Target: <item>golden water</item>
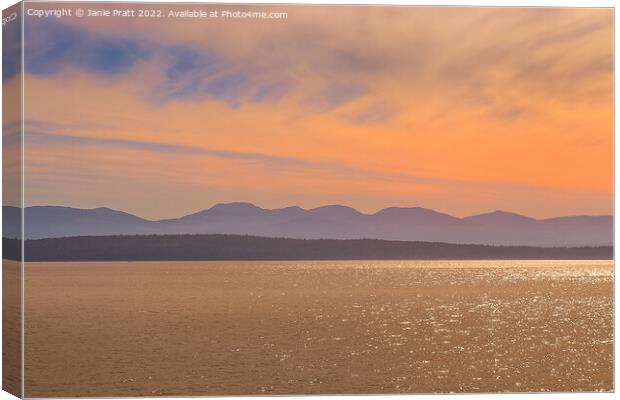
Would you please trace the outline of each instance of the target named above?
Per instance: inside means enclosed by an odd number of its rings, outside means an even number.
[[[173,395],[271,394],[539,391],[612,391],[612,316],[613,267],[611,261],[293,261],[289,262],[186,262],[30,263],[26,264],[25,377],[26,397]]]

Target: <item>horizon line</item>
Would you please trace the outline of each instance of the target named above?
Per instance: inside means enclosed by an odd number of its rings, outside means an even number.
[[[382,208],[373,213],[367,213],[350,206],[339,204],[328,204],[316,207],[306,208],[296,205],[273,208],[265,208],[250,202],[236,201],[216,203],[208,207],[174,217],[154,219],[145,218],[137,214],[119,209],[103,206],[88,208],[60,205],[30,205],[23,208],[65,208],[77,210],[90,211],[104,209],[127,214],[146,221],[154,222],[184,218],[190,216],[211,210],[219,206],[243,205],[250,206],[263,211],[277,211],[289,209],[299,209],[303,211],[312,211],[330,207],[339,207],[349,209],[363,216],[374,216],[388,209],[399,209],[404,210],[419,209],[461,220],[480,216],[496,214],[507,214],[536,221],[541,221],[574,217],[614,217],[613,213],[607,214],[575,214],[549,217],[537,218],[515,212],[498,209],[490,211],[473,214],[460,217],[430,208],[419,206],[390,206]],[[3,207],[21,208],[20,207],[9,205],[3,205]]]

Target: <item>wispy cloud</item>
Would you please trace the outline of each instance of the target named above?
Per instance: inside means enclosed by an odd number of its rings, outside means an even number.
[[[367,93],[368,89],[362,84],[355,82],[341,82],[335,81],[333,82],[328,82],[321,93],[311,104],[312,107],[319,111],[327,111],[343,105]]]
[[[260,153],[235,151],[157,142],[83,136],[77,136],[31,130],[26,133],[27,146],[49,146],[58,145],[70,148],[75,148],[81,146],[91,146],[97,148],[108,147],[144,151],[169,155],[174,154],[195,155],[235,161],[249,162],[283,171],[282,168],[291,170],[310,171],[323,175],[336,177],[341,179],[362,180],[373,180],[385,182],[400,182],[418,185],[437,185],[487,188],[500,187],[532,187],[532,185],[507,182],[492,182],[432,177],[392,171],[385,171],[352,165],[336,161],[311,160]]]
[[[82,27],[66,25],[58,20],[29,22],[26,32],[26,71],[35,75],[49,76],[73,68],[92,74],[113,77],[128,72],[140,63],[149,63],[156,66],[161,72],[161,79],[153,81],[149,97],[159,102],[204,100],[209,98],[226,102],[230,107],[235,108],[245,101],[257,103],[278,101],[295,87],[294,80],[285,74],[279,77],[267,76],[249,65],[228,59],[225,54],[220,54],[207,48],[182,44],[160,44],[146,38],[141,39],[117,33],[109,34],[91,32]],[[9,75],[13,73],[14,66],[7,64],[6,70]],[[333,93],[328,95],[329,101],[338,101]]]
[[[389,107],[385,105],[374,104],[361,111],[350,116],[350,119],[353,123],[361,125],[372,124],[384,123],[391,120],[397,112],[393,107]]]
[[[27,145],[45,145],[82,146],[111,147],[139,150],[158,153],[173,154],[200,155],[225,159],[245,161],[251,161],[282,166],[290,166],[309,167],[316,166],[317,163],[294,158],[276,156],[258,153],[233,151],[212,149],[196,146],[190,146],[175,144],[112,138],[108,138],[85,136],[78,136],[44,132],[30,130],[26,135]]]
[[[79,68],[95,74],[114,75],[125,72],[141,61],[147,61],[152,54],[147,47],[142,44],[140,40],[112,34],[107,35],[95,34],[76,27],[72,27],[55,21],[41,21],[39,22],[26,24],[25,35],[25,65],[27,72],[39,75],[48,75],[58,72],[67,67]]]

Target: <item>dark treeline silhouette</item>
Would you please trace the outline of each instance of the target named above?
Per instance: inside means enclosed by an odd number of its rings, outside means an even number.
[[[192,260],[300,260],[393,259],[613,259],[613,250],[612,246],[588,247],[556,247],[550,248],[518,246],[497,246],[420,242],[392,241],[369,239],[343,240],[322,239],[312,240],[258,237],[254,236],[209,234],[205,235],[147,235],[125,236],[88,236],[25,240],[25,261],[119,261]],[[19,259],[20,249],[19,240],[3,238],[4,258]]]
[[[20,241],[16,239],[9,239],[3,237],[2,242],[2,258],[5,259],[12,260],[21,261],[21,248]]]

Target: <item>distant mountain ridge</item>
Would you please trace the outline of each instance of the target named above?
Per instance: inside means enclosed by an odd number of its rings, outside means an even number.
[[[551,247],[564,246],[608,246],[613,244],[613,216],[573,216],[543,219],[537,219],[503,211],[498,211],[461,218],[419,207],[389,207],[372,214],[365,214],[347,206],[331,205],[310,209],[304,209],[296,206],[277,209],[264,209],[249,203],[227,203],[216,205],[208,209],[178,218],[150,221],[131,214],[106,208],[84,209],[55,206],[34,206],[25,208],[25,237],[31,239],[66,237],[70,236],[216,234],[249,235],[267,237],[303,239],[374,239],[404,241],[417,241],[468,244],[503,245]],[[19,237],[19,208],[3,206],[4,230],[3,237],[14,238]]]

